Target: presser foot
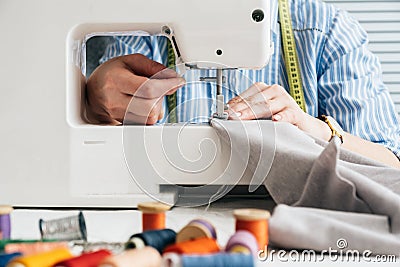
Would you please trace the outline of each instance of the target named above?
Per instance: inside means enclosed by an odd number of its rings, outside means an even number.
[[[214,113],[212,116],[212,118],[215,118],[223,120],[227,120],[228,118],[228,113],[226,112],[221,113],[223,114]]]

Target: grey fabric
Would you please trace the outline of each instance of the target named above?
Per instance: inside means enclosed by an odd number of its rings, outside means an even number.
[[[255,173],[255,180],[262,180],[273,199],[278,203],[270,220],[270,244],[284,248],[326,250],[330,248],[337,249],[336,241],[344,238],[348,244],[345,249],[362,251],[369,250],[374,254],[398,254],[400,250],[400,171],[383,165],[351,152],[340,149],[340,141],[336,138],[329,143],[314,139],[288,123],[276,123],[268,120],[258,121],[230,121],[212,120],[211,124],[220,136],[223,145],[233,150],[233,155],[239,154],[249,146],[252,159],[247,162],[248,171]],[[253,139],[249,142],[243,128],[249,133],[270,133],[273,128],[276,136],[265,136]],[[270,166],[269,171],[256,172],[257,164]],[[226,138],[227,136],[239,144],[231,144]],[[258,157],[259,163],[253,159]]]

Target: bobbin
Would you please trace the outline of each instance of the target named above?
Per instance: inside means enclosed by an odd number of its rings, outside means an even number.
[[[11,226],[10,215],[13,210],[13,207],[11,206],[4,205],[0,205],[0,239],[10,239],[11,235]]]
[[[86,225],[84,217],[82,212],[79,212],[79,214],[74,216],[70,216],[62,218],[51,220],[45,221],[42,219],[39,220],[39,227],[42,239],[70,240],[87,240],[87,236]]]
[[[202,219],[197,219],[190,221],[186,226],[179,231],[176,238],[176,242],[178,243],[196,239],[201,238],[210,238],[217,239],[216,229],[215,228],[211,223],[206,220]]]
[[[165,227],[165,212],[169,210],[170,210],[171,206],[158,202],[143,202],[145,203],[140,203],[138,204],[138,208],[142,213],[142,227],[143,231],[164,229]]]
[[[268,221],[270,217],[270,213],[266,210],[256,209],[238,209],[233,211],[233,214],[236,220],[235,227],[236,231],[243,230],[250,231],[248,232],[252,233],[257,240],[259,249],[264,249],[268,244]]]

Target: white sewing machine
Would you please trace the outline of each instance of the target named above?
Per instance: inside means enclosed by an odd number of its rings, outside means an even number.
[[[260,68],[267,64],[271,53],[269,0],[114,0],[80,0],[56,1],[2,0],[0,7],[0,27],[3,38],[0,43],[1,59],[0,107],[1,129],[0,148],[0,203],[18,206],[71,206],[131,207],[150,198],[142,189],[162,200],[176,201],[176,191],[163,190],[163,185],[186,184],[198,185],[213,183],[217,185],[239,180],[224,174],[229,157],[223,155],[218,138],[211,126],[193,125],[183,129],[179,126],[104,126],[88,124],[84,118],[85,108],[84,96],[85,80],[81,68],[85,63],[85,43],[93,36],[115,33],[125,34],[140,29],[151,34],[168,35],[175,43],[175,51],[179,50],[181,62],[200,68]],[[175,140],[179,137],[180,153],[163,151],[163,140]],[[187,160],[185,170],[171,163],[170,155],[178,160]]]

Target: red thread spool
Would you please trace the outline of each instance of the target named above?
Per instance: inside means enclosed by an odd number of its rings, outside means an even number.
[[[56,267],[96,267],[107,257],[112,255],[112,253],[107,250],[99,250],[94,252],[88,253],[84,253],[81,255],[77,257],[60,262],[54,265]]]
[[[167,253],[171,252],[181,254],[205,254],[216,253],[220,251],[220,249],[218,245],[216,240],[213,238],[199,238],[197,239],[183,242],[168,246],[163,252],[163,253]]]
[[[234,210],[233,214],[236,219],[236,226],[235,224],[236,231],[242,230],[246,230],[252,233],[256,237],[259,249],[265,249],[266,246],[268,246],[268,221],[270,217],[270,213],[266,210],[254,209],[237,209],[239,210]]]
[[[142,203],[138,204],[138,209],[143,212],[142,213],[142,227],[143,231],[156,230],[160,230],[165,229],[165,212],[172,208],[168,205],[162,203],[156,202],[144,202],[146,203]]]

